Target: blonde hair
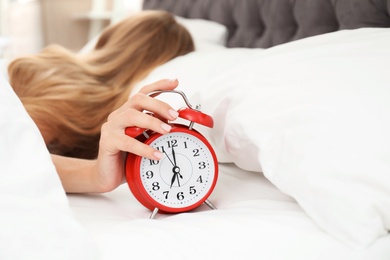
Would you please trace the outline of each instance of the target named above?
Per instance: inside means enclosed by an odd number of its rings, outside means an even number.
[[[26,109],[37,125],[49,130],[55,134],[55,139],[47,145],[51,153],[82,158],[94,158],[97,154],[101,127],[110,113],[121,105],[128,99],[132,86],[143,78],[156,67],[178,56],[186,54],[194,50],[194,44],[190,34],[184,27],[177,23],[171,14],[161,11],[145,11],[128,18],[110,27],[103,31],[94,49],[86,54],[77,54],[57,45],[49,46],[36,55],[22,57],[15,60],[10,64],[8,70],[10,82]]]

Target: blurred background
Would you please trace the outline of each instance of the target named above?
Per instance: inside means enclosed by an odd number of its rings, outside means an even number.
[[[18,56],[38,52],[45,46],[52,43],[56,43],[74,51],[78,51],[91,39],[95,36],[106,26],[126,16],[141,10],[142,0],[0,0],[0,58],[4,58],[8,60]]]

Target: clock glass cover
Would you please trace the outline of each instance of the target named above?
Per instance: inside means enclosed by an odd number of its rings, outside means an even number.
[[[213,189],[215,184],[215,158],[206,143],[192,133],[187,133],[179,131],[151,138],[149,145],[161,151],[165,156],[159,161],[146,158],[142,158],[140,162],[140,179],[146,192],[151,198],[165,207],[174,208],[181,208],[190,207],[197,203],[201,203],[209,196]]]

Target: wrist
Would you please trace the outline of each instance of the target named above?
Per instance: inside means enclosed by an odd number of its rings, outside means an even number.
[[[124,182],[124,177],[123,160],[117,156],[111,157],[113,156],[106,155],[104,156],[100,155],[100,159],[94,161],[93,166],[92,164],[90,170],[91,182],[94,187],[96,192],[102,193],[111,192]]]
[[[97,160],[89,160],[73,158],[64,157],[62,156],[52,155],[52,160],[55,166],[61,181],[63,187],[66,193],[92,193],[99,192],[100,188],[95,181],[97,173]]]

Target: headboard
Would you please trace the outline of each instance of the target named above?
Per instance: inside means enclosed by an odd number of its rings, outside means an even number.
[[[144,0],[143,9],[158,9],[165,10],[186,18],[197,18],[215,21],[227,26],[229,33],[227,47],[266,48],[302,38],[344,29],[355,29],[365,27],[390,27],[390,0]]]

